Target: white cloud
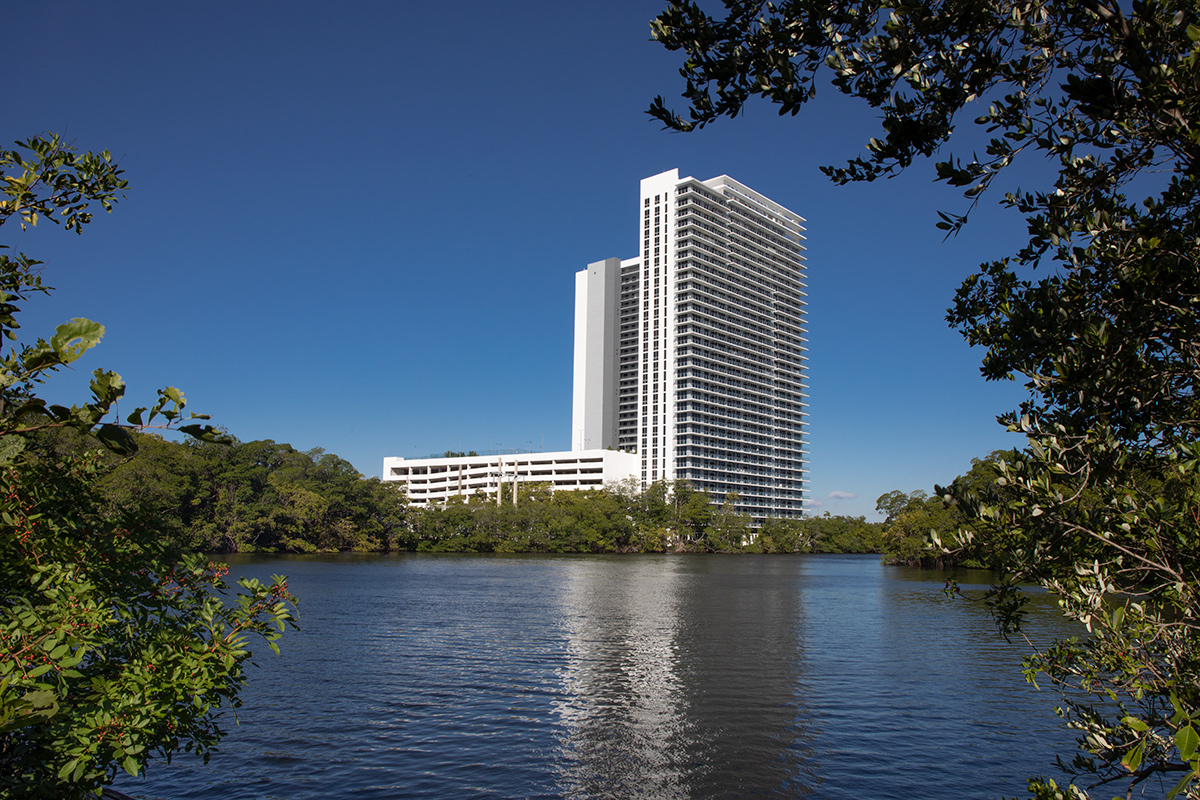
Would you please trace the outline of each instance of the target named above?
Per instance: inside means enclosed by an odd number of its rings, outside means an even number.
[[[855,493],[836,490],[830,492],[827,497],[828,499],[835,500],[855,499],[858,495]]]
[[[803,500],[804,507],[809,508],[820,508],[825,504],[821,501],[816,499],[810,499]]]

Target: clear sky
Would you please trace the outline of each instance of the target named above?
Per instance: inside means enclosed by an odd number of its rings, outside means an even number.
[[[967,470],[971,458],[1018,443],[994,421],[1023,397],[1018,384],[986,384],[978,375],[978,357],[942,319],[956,286],[980,262],[1009,254],[1022,220],[983,205],[966,233],[947,243],[935,228],[937,210],[962,210],[960,195],[933,180],[931,164],[920,164],[899,179],[836,188],[817,169],[855,156],[878,130],[875,114],[824,89],[801,116],[781,118],[765,104],[696,134],[668,133],[643,113],[655,95],[679,96],[678,57],[649,40],[648,22],[660,9],[654,0],[479,2],[211,2],[192,4],[42,0],[7,7],[4,135],[8,142],[47,130],[63,132],[81,149],[108,149],[119,157],[131,189],[112,215],[99,215],[81,238],[46,226],[22,234],[8,225],[4,242],[47,262],[45,279],[59,291],[26,311],[23,331],[48,336],[59,321],[83,315],[108,326],[104,342],[48,391],[52,401],[84,399],[91,369],[114,368],[130,383],[129,406],[149,404],[158,385],[174,385],[241,440],[267,439],[337,453],[366,475],[379,475],[384,457],[495,447],[570,449],[574,273],[593,260],[636,255],[638,180],[673,167],[702,180],[726,173],[806,217],[808,222],[811,504],[817,512],[874,516],[875,497],[889,490],[929,489]]]

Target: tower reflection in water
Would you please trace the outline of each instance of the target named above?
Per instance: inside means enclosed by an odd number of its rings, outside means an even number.
[[[554,709],[561,723],[560,788],[566,797],[711,797],[782,793],[795,797],[808,795],[814,783],[809,766],[811,732],[800,694],[803,651],[797,619],[798,578],[791,560],[745,557],[732,567],[727,559],[717,570],[713,557],[625,558],[620,571],[598,560],[577,562],[563,585],[561,614],[569,652],[561,675],[563,699]]]

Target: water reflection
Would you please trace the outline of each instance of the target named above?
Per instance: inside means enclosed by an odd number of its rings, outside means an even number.
[[[563,672],[564,700],[556,709],[566,729],[562,750],[562,789],[568,797],[734,797],[752,794],[806,795],[812,780],[806,766],[809,714],[801,712],[797,692],[802,652],[798,638],[795,560],[747,557],[740,559],[650,557],[624,560],[618,570],[602,559],[574,569],[565,585],[562,610],[570,652]]]
[[[624,569],[614,571],[608,562],[578,562],[564,583],[560,613],[568,644],[567,665],[562,669],[563,698],[554,708],[566,730],[562,738],[561,786],[566,796],[599,796],[609,792],[622,797],[679,797],[685,776],[673,753],[688,740],[686,714],[682,704],[677,645],[681,577],[674,563],[653,558],[627,562]]]
[[[692,774],[691,797],[740,797],[750,795],[807,796],[814,785],[810,743],[815,734],[814,719],[807,706],[807,650],[797,612],[804,581],[798,570],[800,560],[787,557],[749,556],[731,565],[716,556],[695,559],[691,565],[692,578],[684,610],[681,650],[688,653],[685,682],[689,713],[703,732],[696,744],[699,757]]]

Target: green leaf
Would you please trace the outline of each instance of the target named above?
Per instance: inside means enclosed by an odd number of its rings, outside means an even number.
[[[27,726],[55,716],[59,710],[57,695],[51,690],[35,690],[27,692],[22,696],[9,704],[9,708],[0,719],[0,734]]]
[[[1200,744],[1200,737],[1193,726],[1190,724],[1176,731],[1175,742],[1183,761],[1190,761]]]
[[[25,449],[26,441],[23,437],[15,435],[0,436],[0,466],[11,464],[16,457]]]
[[[1196,773],[1192,772],[1185,775],[1166,795],[1166,800],[1171,800],[1182,792],[1185,791],[1196,776]]]
[[[210,425],[189,424],[178,427],[179,432],[192,437],[200,441],[215,443],[230,443],[229,437]]]
[[[78,359],[84,352],[98,344],[105,331],[104,326],[93,321],[83,318],[76,318],[58,326],[55,333],[50,342],[50,346],[64,364],[70,363]]]
[[[40,341],[22,353],[22,365],[27,372],[34,372],[60,363],[60,359],[54,352],[50,345],[43,341]]]
[[[1120,762],[1129,772],[1133,773],[1137,771],[1141,764],[1143,756],[1144,742],[1139,742],[1136,746],[1127,752]]]
[[[1176,694],[1173,692],[1168,696],[1173,709],[1175,712],[1171,719],[1171,724],[1179,724],[1183,721],[1189,718],[1187,711],[1183,706]]]
[[[123,455],[129,455],[137,452],[138,446],[131,434],[124,428],[116,424],[106,423],[99,428],[94,434],[104,446],[113,452]]]
[[[1121,719],[1123,724],[1132,729],[1139,732],[1144,732],[1149,730],[1149,726],[1143,721],[1137,718],[1131,716],[1127,716]]]
[[[90,387],[98,402],[102,404],[110,404],[121,398],[124,394],[126,385],[119,374],[110,370],[98,369],[93,372],[93,378]]]

